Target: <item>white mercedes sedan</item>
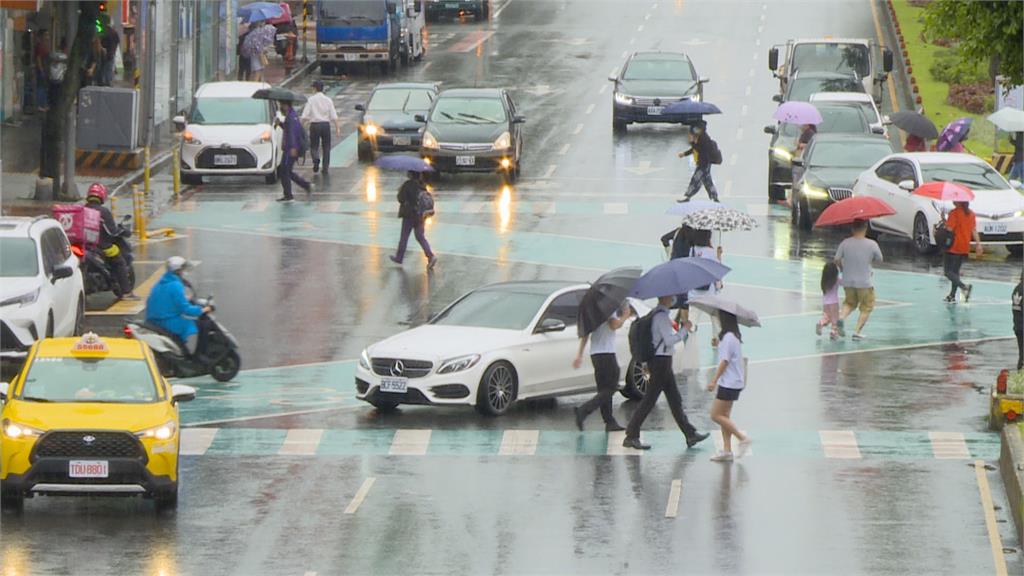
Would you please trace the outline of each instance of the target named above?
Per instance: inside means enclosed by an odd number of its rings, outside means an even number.
[[[395,335],[370,346],[363,351],[355,375],[357,397],[382,410],[390,410],[401,404],[474,406],[483,414],[496,416],[506,413],[517,400],[536,399],[596,391],[592,367],[588,360],[577,370],[572,367],[578,344],[576,325],[578,306],[589,285],[554,281],[527,281],[492,284],[471,291],[448,306],[426,324]],[[627,397],[640,398],[646,387],[642,368],[632,366],[628,349],[628,328],[627,324],[617,331],[617,355],[627,382],[621,392]],[[642,303],[633,302],[634,307],[641,316],[649,310]]]
[[[973,155],[943,152],[896,153],[885,157],[858,177],[853,190],[854,196],[873,196],[890,204],[897,211],[894,215],[873,219],[870,224],[873,231],[893,234],[911,239],[919,253],[932,253],[936,248],[933,230],[944,214],[948,214],[953,208],[952,203],[939,201],[913,194],[915,189],[925,183],[941,181],[958,183],[971,189],[976,197],[969,205],[977,218],[977,228],[984,245],[1004,245],[1015,257],[1022,253],[1021,239],[1024,232],[1024,196],[985,161]]]

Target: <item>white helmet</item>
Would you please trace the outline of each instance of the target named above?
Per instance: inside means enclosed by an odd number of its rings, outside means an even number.
[[[183,257],[179,256],[173,256],[167,259],[166,264],[167,269],[172,272],[179,272],[191,267],[192,263]]]

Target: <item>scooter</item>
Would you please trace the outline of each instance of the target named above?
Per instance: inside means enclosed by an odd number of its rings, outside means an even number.
[[[197,322],[201,337],[205,342],[205,349],[202,354],[194,355],[189,353],[184,342],[180,341],[176,336],[156,326],[143,322],[128,322],[124,328],[124,335],[143,341],[153,350],[158,367],[164,377],[175,377],[188,378],[210,374],[218,382],[228,382],[236,376],[240,368],[240,359],[237,340],[214,316],[215,305],[212,296],[204,299],[193,299],[193,303],[202,307],[210,307],[211,311],[200,316]]]
[[[83,275],[83,282],[87,294],[111,291],[117,298],[122,296],[120,284],[112,267],[98,247],[86,249],[81,244],[73,244],[72,249],[73,253],[80,258]],[[130,224],[131,216],[126,214],[118,224],[118,231],[113,243],[119,248],[121,257],[125,260],[127,266],[130,289],[134,290],[135,282],[135,276],[133,266],[133,254],[130,239],[132,232]]]

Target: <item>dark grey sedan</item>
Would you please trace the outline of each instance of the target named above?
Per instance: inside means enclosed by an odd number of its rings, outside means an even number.
[[[700,119],[700,115],[665,114],[664,109],[670,103],[683,100],[701,101],[703,97],[703,84],[709,82],[708,78],[699,78],[690,59],[686,54],[669,52],[636,52],[627,59],[619,74],[608,78],[615,84],[613,92],[613,132],[622,134],[629,123],[691,123]]]
[[[358,126],[359,140],[357,149],[359,161],[373,161],[374,152],[418,151],[421,145],[422,131],[422,124],[416,121],[416,115],[425,114],[430,108],[438,94],[437,85],[432,83],[392,83],[378,85],[371,94],[366,104],[358,104],[354,108],[361,112]]]

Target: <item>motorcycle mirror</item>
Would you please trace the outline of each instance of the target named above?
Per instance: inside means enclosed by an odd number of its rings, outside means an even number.
[[[9,382],[0,382],[0,401],[6,401],[8,389],[9,389]]]

